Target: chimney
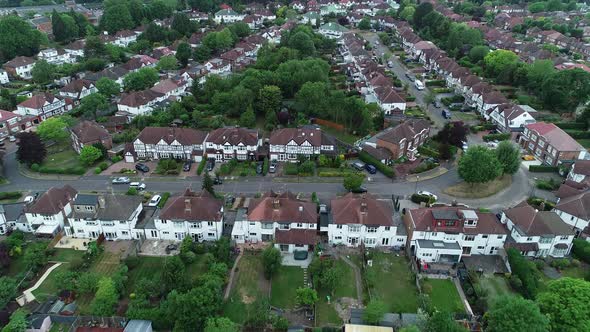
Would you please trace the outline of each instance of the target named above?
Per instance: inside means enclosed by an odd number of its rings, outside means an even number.
[[[302,213],[304,209],[305,208],[301,205],[300,207],[299,205],[299,212]]]
[[[190,214],[192,210],[191,207],[191,202],[190,198],[185,198],[184,202],[185,204],[185,213],[186,213]]]
[[[361,202],[360,210],[362,214],[367,214],[368,210],[367,205],[367,203],[363,201],[364,202]]]
[[[273,208],[274,210],[278,210],[280,207],[280,200],[278,199],[274,199],[273,202]]]
[[[106,208],[106,201],[104,197],[105,196],[99,195],[98,198],[98,207],[102,209]]]

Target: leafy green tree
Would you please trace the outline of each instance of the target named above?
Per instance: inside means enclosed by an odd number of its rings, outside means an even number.
[[[66,40],[68,38],[65,24],[60,14],[54,9],[52,12],[51,18],[52,22],[52,31],[54,38],[57,42],[62,42]]]
[[[548,331],[549,324],[547,317],[541,314],[538,306],[535,302],[515,296],[504,296],[497,299],[493,304],[490,310],[486,313],[485,318],[487,325],[486,331],[493,332],[518,332],[522,331],[539,332]]]
[[[282,257],[280,251],[271,245],[264,250],[262,254],[264,270],[265,277],[270,280],[271,276],[281,267]]]
[[[519,60],[518,55],[511,51],[499,49],[488,53],[484,58],[484,68],[486,76],[493,78],[498,78],[500,75],[509,71],[514,71]]]
[[[467,332],[468,330],[459,325],[453,318],[450,313],[437,311],[432,314],[428,319],[423,330],[425,332]]]
[[[250,128],[254,128],[256,125],[256,116],[252,107],[251,106],[247,108],[246,112],[242,113],[240,117],[239,123],[241,127]]]
[[[474,46],[469,52],[469,58],[472,63],[478,63],[483,60],[490,50],[487,46],[481,45],[477,46]]]
[[[528,5],[528,10],[532,13],[536,13],[545,11],[546,2],[533,2]]]
[[[177,49],[176,57],[181,65],[184,67],[186,67],[188,63],[191,56],[191,49],[189,44],[184,42],[180,43]]]
[[[192,23],[186,14],[182,13],[177,13],[173,15],[171,26],[171,29],[175,30],[180,34],[185,36],[189,36],[194,30],[193,24]]]
[[[246,37],[250,35],[251,31],[247,23],[241,22],[237,22],[229,26],[229,28],[238,38],[242,38]]]
[[[26,313],[24,309],[20,308],[14,312],[10,317],[10,321],[9,322],[2,330],[2,332],[25,332],[26,330],[28,325],[26,319]]]
[[[25,164],[30,167],[33,163],[38,165],[42,163],[47,154],[46,148],[38,134],[34,132],[22,132],[17,135],[18,139],[17,143],[16,159],[20,162]]]
[[[509,141],[501,141],[495,151],[498,160],[502,168],[502,174],[515,174],[518,170],[520,166],[521,161],[519,149],[515,145]]]
[[[76,280],[79,276],[78,273],[70,270],[60,270],[54,272],[55,274],[54,279],[55,277],[55,282],[57,286],[58,290],[66,290],[71,291],[75,289],[75,284]]]
[[[522,294],[525,298],[532,299],[536,297],[540,284],[540,280],[539,272],[533,262],[527,260],[518,250],[511,248],[507,250],[508,261],[511,267],[513,276],[511,278],[511,283],[514,283],[513,287]]]
[[[210,318],[208,319],[205,327],[204,332],[240,332],[239,326],[228,318],[224,317],[216,317],[214,318]]]
[[[88,36],[84,48],[84,55],[86,59],[99,58],[104,57],[107,53],[106,47],[103,41],[97,36]]]
[[[35,62],[35,63],[33,68],[31,72],[33,81],[40,84],[46,84],[50,82],[53,78],[55,74],[55,66],[49,63],[45,60],[39,60]]]
[[[560,331],[569,332],[590,330],[590,305],[590,282],[580,279],[566,277],[550,281],[547,285],[546,291],[539,294],[537,298],[537,302],[542,312],[549,317],[551,331]]]
[[[416,10],[415,6],[411,5],[408,5],[403,8],[399,14],[399,17],[404,20],[407,21],[413,20],[412,19]]]
[[[541,97],[547,106],[559,112],[568,112],[574,110],[577,106],[586,101],[588,95],[590,95],[590,74],[580,69],[575,69],[558,71],[546,79],[541,86]]]
[[[171,290],[183,287],[185,283],[185,266],[181,259],[177,256],[167,257],[162,274],[162,280],[167,290]]]
[[[115,284],[111,278],[107,277],[104,277],[99,280],[97,290],[93,300],[91,303],[91,311],[93,315],[102,316],[112,316],[115,312],[115,307],[118,301],[119,295],[116,289]]]
[[[91,272],[86,272],[80,274],[77,280],[76,285],[76,290],[81,294],[93,294],[96,292],[100,278],[98,274]]]
[[[93,164],[97,161],[102,158],[102,151],[97,148],[91,145],[87,146],[85,146],[81,149],[79,157],[80,162],[85,166],[89,166]]]
[[[205,172],[203,176],[202,187],[202,189],[207,191],[212,194],[214,194],[214,185],[213,180],[209,174],[209,172]]]
[[[170,70],[174,70],[178,68],[178,63],[177,59],[178,55],[177,53],[176,57],[171,55],[162,57],[160,59],[158,62],[157,67],[156,65],[157,70],[163,70],[167,71]]]
[[[203,45],[197,47],[194,52],[193,55],[195,61],[199,62],[203,62],[207,60],[211,57],[212,52],[211,49]]]
[[[16,281],[12,278],[5,276],[0,277],[0,308],[5,308],[8,303],[14,299],[16,295],[17,287]]]
[[[46,37],[39,31],[33,28],[28,22],[16,15],[8,15],[0,18],[0,47],[0,62],[8,61],[17,56],[32,56],[38,53],[40,44]]]
[[[313,289],[308,287],[299,287],[296,291],[296,297],[297,303],[303,306],[311,306],[315,304],[318,300],[318,296],[317,291]]]
[[[54,117],[47,119],[40,124],[37,128],[37,134],[45,141],[52,140],[62,142],[67,140],[70,136],[67,130],[70,123],[70,118],[65,116],[61,116],[59,117]]]
[[[25,253],[23,257],[24,262],[27,269],[31,269],[35,272],[37,271],[47,264],[48,259],[46,251],[47,244],[42,242],[34,242],[36,243],[29,244]]]
[[[215,281],[215,278],[209,278],[203,285],[196,287],[185,293],[180,293],[175,290],[169,293],[166,301],[163,305],[164,313],[174,325],[173,331],[199,331],[204,329],[207,321],[222,309],[222,302],[221,291],[222,283]]]
[[[272,112],[275,114],[280,110],[282,102],[282,95],[281,90],[279,87],[272,85],[265,85],[259,92],[258,100],[259,100],[258,106],[260,113],[265,114]]]
[[[303,57],[308,56],[312,56],[315,54],[316,50],[314,42],[310,36],[304,32],[301,31],[291,35],[288,43],[291,48],[298,50]]]
[[[343,184],[346,190],[350,191],[357,190],[360,188],[363,182],[364,178],[364,176],[358,174],[354,174],[350,173],[352,174],[348,174],[344,177]]]
[[[473,184],[474,183],[484,183],[495,179],[502,174],[502,167],[493,151],[483,146],[473,146],[466,151],[459,161],[458,170],[459,175],[465,182]]]
[[[96,119],[98,111],[105,111],[109,109],[110,105],[106,97],[101,93],[97,93],[86,96],[82,99],[79,106],[77,107],[76,112],[82,114],[87,118]]]
[[[433,11],[433,6],[431,3],[425,2],[426,3],[421,3],[416,9],[413,16],[413,21],[415,26],[419,29],[420,29],[426,25],[427,23],[424,19],[427,15]]]
[[[143,39],[144,38],[148,40],[153,43],[160,43],[166,41],[168,37],[168,30],[165,28],[154,23],[154,22],[150,22],[152,23],[149,23],[144,33],[137,38]]]
[[[99,93],[108,98],[110,98],[119,95],[121,90],[121,86],[116,82],[106,77],[102,77],[97,81],[95,85],[99,92]]]
[[[537,91],[541,89],[542,85],[546,79],[550,77],[554,74],[555,70],[552,60],[538,60],[526,67],[526,77],[527,81],[525,84],[531,89]]]
[[[76,22],[75,18],[67,14],[62,14],[61,16],[61,20],[63,23],[65,27],[65,39],[62,41],[70,41],[75,39],[79,37],[79,27]]]
[[[371,300],[365,309],[363,316],[363,320],[368,323],[372,325],[378,325],[381,320],[387,311],[387,307],[385,303],[379,300]]]
[[[112,5],[106,6],[100,21],[100,27],[104,30],[108,31],[109,34],[113,34],[121,30],[129,29],[133,28],[135,24],[132,17],[128,7],[123,3],[115,3]]]
[[[137,71],[126,75],[123,81],[124,85],[126,91],[140,91],[151,87],[158,81],[159,77],[158,73],[155,68],[145,67]]]
[[[368,30],[371,28],[371,24],[369,19],[365,17],[358,23],[357,27],[361,30]]]

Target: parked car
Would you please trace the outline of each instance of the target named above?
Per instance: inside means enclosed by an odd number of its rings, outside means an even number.
[[[141,172],[146,173],[150,170],[148,166],[142,163],[139,163],[135,165],[135,169]]]
[[[522,159],[526,161],[531,161],[535,160],[535,157],[531,155],[524,155],[523,154]]]
[[[234,196],[230,195],[228,196],[226,196],[225,201],[225,205],[233,205],[234,201],[235,203],[236,198]]]
[[[148,204],[148,206],[157,206],[160,202],[162,197],[159,195],[154,195],[151,199]]]
[[[425,158],[424,161],[431,163],[440,163],[439,159],[437,158],[431,157],[427,157],[429,158]]]
[[[130,179],[127,177],[119,177],[112,180],[112,184],[126,184],[130,183]]]
[[[208,171],[212,171],[215,165],[215,159],[211,158],[209,158],[206,165],[206,170]]]
[[[32,202],[36,199],[32,196],[26,196],[24,200],[25,203],[27,204]]]
[[[446,119],[451,119],[451,112],[449,110],[443,109],[441,113],[442,117]]]
[[[263,162],[258,162],[256,166],[256,173],[260,175],[261,174],[263,173]]]
[[[216,176],[213,180],[213,184],[215,185],[219,185],[224,183],[223,182],[221,178],[217,177]]]
[[[145,183],[135,182],[131,182],[129,185],[130,188],[136,188],[138,190],[142,191],[146,189],[146,185]]]
[[[377,170],[375,166],[369,164],[365,164],[365,169],[371,174],[376,174]]]
[[[9,136],[9,141],[12,142],[16,142],[16,137],[14,136]]]
[[[392,61],[388,61],[388,66],[389,68],[393,68],[393,62]]]
[[[275,173],[277,168],[277,163],[273,161],[273,162],[270,163],[269,168],[269,173]]]
[[[468,146],[467,142],[462,142],[462,149],[464,152],[468,150]]]
[[[415,82],[414,83],[417,90],[421,90],[420,91],[425,89],[425,86],[423,82],[419,80],[415,80]]]
[[[365,187],[361,186],[355,189],[350,190],[350,192],[355,193],[366,193],[367,191],[367,189]]]
[[[407,58],[405,59],[404,60],[405,63],[409,63],[412,62],[412,59]]]
[[[437,100],[436,99],[433,103],[434,107],[437,108],[441,108],[441,103]]]
[[[493,141],[491,142],[487,142],[487,147],[494,149],[498,147],[498,143],[497,141]]]
[[[351,163],[351,167],[352,167],[359,171],[363,171],[363,170],[365,166],[365,164],[361,162],[353,162],[355,163]]]
[[[436,195],[430,192],[426,191],[418,191],[417,193],[418,195],[429,196],[433,198],[435,199],[433,200],[437,200],[439,198]]]
[[[192,161],[189,160],[187,161],[183,164],[183,171],[187,172],[190,171],[192,165]]]

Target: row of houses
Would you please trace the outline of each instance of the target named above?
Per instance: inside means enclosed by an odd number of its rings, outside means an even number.
[[[505,210],[499,219],[494,214],[464,207],[447,206],[410,209],[404,214],[397,212],[391,199],[380,199],[370,194],[356,195],[351,193],[330,200],[329,205],[318,206],[289,192],[280,193],[268,192],[257,198],[248,198],[239,206],[234,224],[225,223],[223,201],[204,191],[195,193],[189,189],[168,199],[162,208],[142,206],[141,197],[111,194],[82,194],[67,184],[61,188],[51,188],[32,203],[0,204],[0,229],[3,233],[14,228],[40,236],[51,237],[62,231],[68,237],[95,239],[103,234],[107,240],[151,239],[180,241],[187,237],[199,242],[219,239],[225,231],[237,243],[273,242],[283,252],[313,250],[322,235],[332,245],[405,248],[421,263],[455,263],[466,257],[474,255],[501,255],[506,248],[514,248],[531,257],[562,257],[569,254],[575,233],[558,211],[538,211],[524,202]]]

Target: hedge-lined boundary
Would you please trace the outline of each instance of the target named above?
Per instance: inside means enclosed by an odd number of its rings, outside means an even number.
[[[366,163],[374,166],[385,175],[390,178],[394,178],[395,174],[394,170],[390,167],[384,164],[375,158],[365,151],[360,151],[359,154],[359,159],[364,162]]]

